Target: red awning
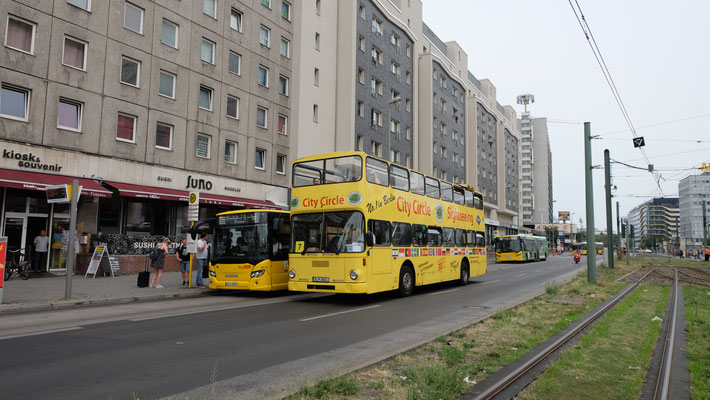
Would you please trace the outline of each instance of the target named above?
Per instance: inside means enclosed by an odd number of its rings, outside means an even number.
[[[104,188],[94,180],[85,178],[76,178],[69,176],[57,175],[15,170],[0,169],[0,186],[12,188],[45,191],[46,186],[54,185],[71,184],[74,179],[78,180],[79,184],[82,188],[81,194],[96,197],[112,197],[112,192]]]
[[[170,189],[138,185],[106,181],[105,181],[104,182],[119,190],[119,193],[123,196],[142,198],[157,199],[179,201],[187,202],[189,193],[185,191]]]
[[[200,193],[200,203],[205,204],[213,204],[238,207],[262,209],[281,210],[281,208],[268,201],[255,200],[235,197],[212,194]]]

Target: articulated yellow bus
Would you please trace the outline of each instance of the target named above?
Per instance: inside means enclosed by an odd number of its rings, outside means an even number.
[[[544,237],[521,234],[517,235],[510,235],[500,236],[495,239],[496,262],[517,261],[521,261],[519,262],[546,260],[549,254],[548,240]]]
[[[210,289],[221,289],[263,291],[284,290],[288,288],[288,259],[290,236],[290,216],[288,211],[256,210],[240,210],[218,214],[213,226],[214,236],[209,267]]]
[[[578,247],[581,251],[581,255],[588,255],[587,242],[579,242]],[[596,253],[599,255],[603,255],[604,248],[604,244],[601,242],[595,242]]]
[[[482,196],[470,188],[445,182],[361,152],[336,152],[304,158],[294,162],[292,173],[291,221],[292,233],[288,290],[298,291],[338,293],[372,293],[397,289],[402,296],[410,295],[416,286],[446,281],[458,280],[465,285],[471,276],[479,276],[486,272],[485,244]]]

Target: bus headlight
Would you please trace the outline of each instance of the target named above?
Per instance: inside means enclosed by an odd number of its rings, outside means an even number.
[[[357,280],[357,279],[359,275],[358,271],[354,270],[353,269],[350,273],[350,276],[351,280]]]
[[[290,279],[294,279],[296,275],[296,271],[292,269],[290,270],[289,271],[288,275]]]
[[[214,277],[216,277],[216,272],[211,270],[209,272],[209,276]]]
[[[253,278],[257,278],[263,276],[265,272],[265,270],[261,269],[263,270],[259,270],[251,272],[250,277]]]

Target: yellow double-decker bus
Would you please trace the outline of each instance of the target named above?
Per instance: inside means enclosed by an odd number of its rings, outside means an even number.
[[[209,288],[216,289],[263,291],[286,290],[288,286],[288,260],[290,237],[290,214],[286,211],[264,210],[240,210],[218,214],[215,220],[200,222],[210,224],[213,231],[213,240],[209,265]]]
[[[470,188],[445,182],[361,152],[337,152],[303,158],[294,162],[292,172],[291,222],[292,234],[289,275],[289,290],[337,293],[373,293],[398,289],[402,296],[410,295],[416,286],[446,281],[458,280],[465,285],[471,277],[486,273],[486,260],[482,196]]]

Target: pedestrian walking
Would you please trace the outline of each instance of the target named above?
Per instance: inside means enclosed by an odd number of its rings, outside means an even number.
[[[197,272],[196,283],[197,287],[201,288],[205,288],[203,280],[203,270],[206,266],[207,261],[208,257],[208,243],[206,237],[208,236],[204,232],[200,234],[200,239],[197,240],[197,252],[195,257],[197,262],[198,271]]]
[[[183,286],[188,284],[190,255],[187,250],[187,241],[184,237],[181,244],[178,248],[176,252],[176,258],[178,259],[182,278],[182,284]]]
[[[149,287],[164,288],[160,283],[164,266],[165,257],[168,253],[168,249],[171,242],[168,238],[164,238],[164,240],[156,246],[159,254],[157,258],[151,260],[151,267],[156,268],[156,274],[152,278]]]
[[[35,237],[33,242],[34,246],[34,255],[32,264],[32,268],[33,272],[40,272],[45,270],[47,261],[47,256],[49,245],[49,238],[47,234],[46,230],[42,229],[39,235]]]
[[[710,247],[705,247],[704,251],[705,261],[710,261]]]

